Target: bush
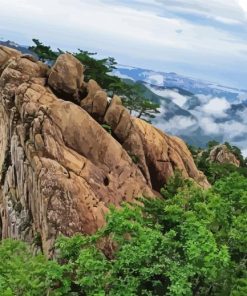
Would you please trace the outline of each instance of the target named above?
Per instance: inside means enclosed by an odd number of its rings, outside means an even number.
[[[0,296],[24,296],[66,295],[68,289],[68,285],[66,281],[63,277],[63,273],[64,267],[60,266],[56,261],[49,261],[41,254],[34,256],[28,246],[24,242],[12,240],[7,239],[2,241],[0,245]]]
[[[178,173],[163,191],[167,198],[161,199],[142,199],[143,207],[126,205],[119,209],[112,208],[107,218],[107,226],[93,236],[68,238],[60,238],[57,245],[60,250],[61,260],[66,260],[78,291],[87,295],[222,295],[244,295],[247,291],[246,267],[247,227],[246,215],[247,195],[247,186],[246,179],[238,174],[234,174],[218,182],[210,190],[203,190],[191,182],[179,180]]]
[[[77,235],[71,238],[60,237],[56,244],[58,257],[57,261],[47,261],[43,255],[33,256],[28,247],[22,242],[7,240],[2,242],[0,246],[0,295],[71,295],[75,296],[84,295],[88,296],[105,295],[115,296],[148,295],[170,295],[174,296],[191,295],[201,295],[238,296],[247,295],[246,251],[247,247],[247,183],[245,177],[235,173],[218,181],[209,190],[203,190],[192,182],[181,179],[181,175],[177,172],[162,191],[164,198],[148,199],[140,199],[140,205],[124,204],[122,208],[118,209],[112,207],[107,217],[106,226],[95,234],[87,236]]]

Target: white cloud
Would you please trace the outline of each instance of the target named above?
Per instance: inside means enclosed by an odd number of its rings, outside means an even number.
[[[161,120],[157,122],[156,126],[162,130],[163,130],[166,132],[174,134],[180,134],[186,132],[186,134],[195,129],[197,122],[195,119],[185,116],[178,116],[178,115],[173,117],[169,120]]]
[[[59,47],[63,49],[74,50],[79,47],[90,50],[95,50],[104,55],[113,55],[122,63],[123,63],[166,71],[176,71],[188,75],[196,75],[204,77],[210,77],[214,80],[229,81],[233,84],[240,84],[247,74],[247,45],[245,36],[210,24],[210,19],[219,20],[224,23],[244,22],[243,11],[236,1],[214,0],[208,1],[166,0],[158,1],[139,0],[128,1],[92,0],[88,1],[82,0],[24,0],[20,1],[12,0],[0,0],[0,17],[1,21],[0,28],[1,34],[7,34],[6,38],[12,38],[21,43],[27,43],[34,37],[38,38],[54,47]],[[194,22],[193,17],[187,19],[174,13],[186,12],[209,18],[209,22],[207,25]],[[229,73],[228,76],[221,73]],[[176,33],[182,30],[181,34]]]
[[[156,126],[169,133],[181,136],[191,136],[198,132],[198,128],[200,128],[202,135],[210,136],[213,138],[221,138],[223,142],[228,141],[233,144],[244,150],[247,156],[247,133],[247,108],[236,113],[237,117],[228,117],[226,112],[231,106],[229,102],[225,98],[221,98],[203,95],[197,95],[200,102],[200,106],[198,106],[193,110],[188,110],[193,114],[194,118],[185,116],[175,116],[168,120],[166,118],[166,108],[163,104],[161,107],[161,114],[157,117]],[[167,90],[155,90],[159,95],[167,97]],[[173,92],[172,95],[173,97],[176,92]]]
[[[231,120],[224,123],[220,123],[219,126],[220,129],[222,134],[229,140],[234,140],[234,138],[238,136],[242,136],[243,134],[247,132],[246,126],[247,125],[233,120]]]
[[[165,89],[159,89],[151,88],[152,92],[153,92],[158,95],[163,97],[171,99],[174,103],[181,107],[187,102],[188,98],[185,96],[184,96],[173,90]]]
[[[243,10],[246,14],[247,12],[247,1],[245,0],[238,0],[238,2],[240,6]]]
[[[241,118],[242,122],[246,124],[246,132],[247,130],[247,108],[244,108],[246,109],[237,112],[237,115]]]
[[[217,98],[217,97],[210,100],[204,105],[201,107],[201,111],[216,118],[222,118],[227,116],[227,114],[225,113],[231,106],[231,104],[224,98]]]
[[[179,12],[189,13],[201,16],[221,22],[224,24],[234,24],[243,23],[245,20],[243,11],[246,7],[246,0],[233,0],[229,1],[221,0],[209,0],[211,1],[199,0],[194,1],[186,0],[157,0],[155,1],[161,5],[163,5],[169,9],[174,12]]]
[[[201,128],[205,133],[205,134],[210,135],[219,134],[220,132],[220,128],[218,124],[216,123],[215,122],[213,118],[207,117],[201,117],[203,118],[199,118],[199,125]]]
[[[115,70],[114,73],[114,75],[118,76],[119,78],[133,80],[133,81],[135,80],[131,77],[127,75],[122,74],[119,70]]]
[[[142,74],[145,79],[145,82],[159,86],[163,86],[164,84],[164,79],[163,75],[159,74],[155,72],[150,72],[150,71],[148,72],[143,72]]]
[[[246,149],[242,149],[242,153],[244,157],[247,157],[247,148]],[[247,147],[247,144],[246,142],[245,147]]]

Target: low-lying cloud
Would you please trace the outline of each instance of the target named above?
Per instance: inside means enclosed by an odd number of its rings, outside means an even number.
[[[213,138],[222,139],[222,141],[227,141],[238,146],[242,149],[244,155],[247,156],[247,107],[234,113],[231,104],[223,97],[214,97],[198,94],[200,95],[196,95],[198,102],[197,106],[191,109],[186,110],[191,113],[192,117],[181,115],[174,115],[171,119],[167,120],[165,115],[168,107],[163,104],[161,106],[161,115],[157,118],[157,122],[156,126],[169,133],[181,136],[188,136],[193,135],[193,132],[201,131],[201,134],[197,137],[201,137],[205,136]],[[171,90],[154,91],[160,95],[170,99],[175,103],[181,107],[186,108],[189,98]]]
[[[152,87],[152,91],[156,94],[160,96],[165,97],[170,99],[176,104],[180,107],[183,107],[186,102],[187,102],[188,98],[187,96],[181,95],[178,91],[174,90],[164,89],[153,89]]]
[[[176,115],[169,120],[160,120],[158,119],[156,124],[155,125],[162,130],[166,131],[169,133],[176,134],[174,135],[187,134],[195,130],[197,122],[196,120],[190,117]]]
[[[225,98],[221,98],[215,97],[217,98],[213,98],[207,102],[207,103],[202,106],[201,110],[205,113],[216,118],[220,118],[225,117],[227,116],[226,112],[231,106],[231,105]]]

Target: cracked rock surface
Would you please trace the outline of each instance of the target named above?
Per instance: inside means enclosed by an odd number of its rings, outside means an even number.
[[[133,202],[137,196],[154,197],[175,170],[180,169],[185,177],[194,179],[199,185],[205,187],[209,185],[204,175],[197,170],[190,153],[182,140],[167,135],[141,120],[132,118],[122,104],[120,98],[114,97],[109,104],[106,94],[95,81],[84,82],[83,77],[83,66],[73,57],[68,54],[61,55],[51,69],[34,58],[0,45],[0,192],[0,238],[13,237],[33,243],[37,234],[40,238],[40,246],[47,255],[52,255],[55,238],[61,234],[70,236],[76,233],[92,233],[104,225],[104,216],[110,204],[120,206],[123,201]],[[104,123],[109,125],[112,131],[112,136],[100,125]]]

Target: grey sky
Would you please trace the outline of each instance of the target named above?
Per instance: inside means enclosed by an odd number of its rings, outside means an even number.
[[[74,50],[78,48],[96,51],[103,55],[110,55],[115,57],[120,63],[168,72],[173,71],[178,73],[247,89],[247,0],[127,0],[123,1],[111,0],[41,0],[0,0],[0,37],[12,40],[22,44],[30,44],[32,38],[38,38],[42,41],[56,48]]]

